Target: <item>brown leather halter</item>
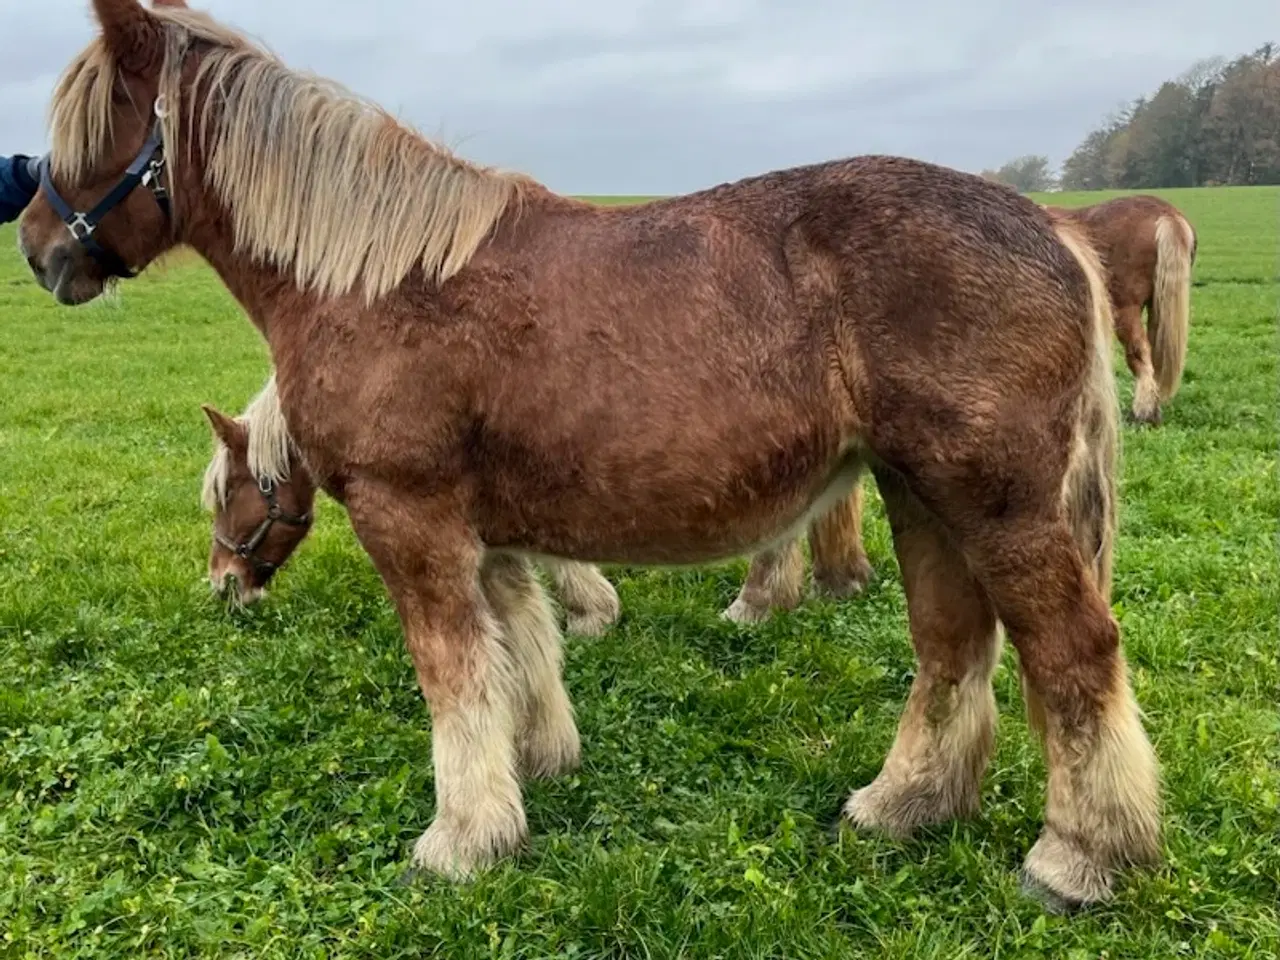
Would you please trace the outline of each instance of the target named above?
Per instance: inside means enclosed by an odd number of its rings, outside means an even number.
[[[265,539],[274,523],[278,521],[291,526],[308,527],[312,520],[312,512],[296,515],[285,512],[278,503],[274,482],[268,477],[258,477],[258,488],[268,505],[267,515],[245,542],[237,544],[215,531],[215,541],[249,563],[260,582],[265,582],[278,570],[278,565],[257,557],[255,552]]]

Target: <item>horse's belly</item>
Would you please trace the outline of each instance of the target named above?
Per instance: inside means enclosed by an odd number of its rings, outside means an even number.
[[[505,450],[509,463],[489,462],[476,524],[487,544],[597,562],[644,563],[696,563],[743,554],[790,531],[824,498],[836,498],[848,492],[851,458],[846,442],[829,419],[798,407],[767,422],[742,414],[719,430],[713,417],[604,437],[592,433],[535,449]]]

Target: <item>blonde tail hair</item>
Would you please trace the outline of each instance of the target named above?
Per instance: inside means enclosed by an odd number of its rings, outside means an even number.
[[[1165,215],[1156,222],[1155,236],[1157,253],[1153,294],[1149,315],[1149,338],[1151,342],[1153,366],[1162,402],[1171,399],[1179,388],[1184,367],[1189,333],[1190,287],[1193,241],[1190,225],[1180,217]]]
[[[1054,224],[1057,235],[1079,263],[1088,281],[1091,324],[1090,361],[1082,395],[1074,447],[1063,487],[1063,501],[1072,532],[1105,602],[1110,605],[1114,544],[1118,529],[1118,475],[1120,464],[1119,404],[1110,348],[1114,327],[1112,309],[1101,260],[1076,227],[1064,221]]]

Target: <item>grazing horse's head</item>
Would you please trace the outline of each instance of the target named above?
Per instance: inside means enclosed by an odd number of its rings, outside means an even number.
[[[101,32],[66,68],[51,103],[51,151],[40,162],[41,188],[22,217],[19,244],[37,280],[63,304],[76,305],[92,301],[115,279],[133,276],[174,245],[176,236],[170,199],[170,162],[178,128],[177,116],[164,105],[175,100],[178,71],[165,69],[170,59],[182,55],[173,47],[171,24],[202,16],[186,10],[181,0],[155,0],[156,10],[147,10],[136,0],[92,0]]]
[[[312,524],[316,485],[286,439],[271,435],[272,426],[254,418],[260,403],[237,420],[206,404],[203,409],[211,422],[216,440],[216,452],[205,474],[203,501],[215,518],[207,572],[214,591],[246,606],[261,598],[269,581],[307,536]]]

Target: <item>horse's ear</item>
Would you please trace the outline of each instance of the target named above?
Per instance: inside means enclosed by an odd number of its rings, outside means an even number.
[[[160,21],[137,0],[93,0],[93,8],[103,32],[103,36],[110,50],[125,69],[140,73],[161,62],[164,54],[164,45]]]
[[[209,420],[215,434],[231,451],[242,451],[247,450],[248,438],[243,424],[228,416],[209,404],[202,404],[201,408]]]

